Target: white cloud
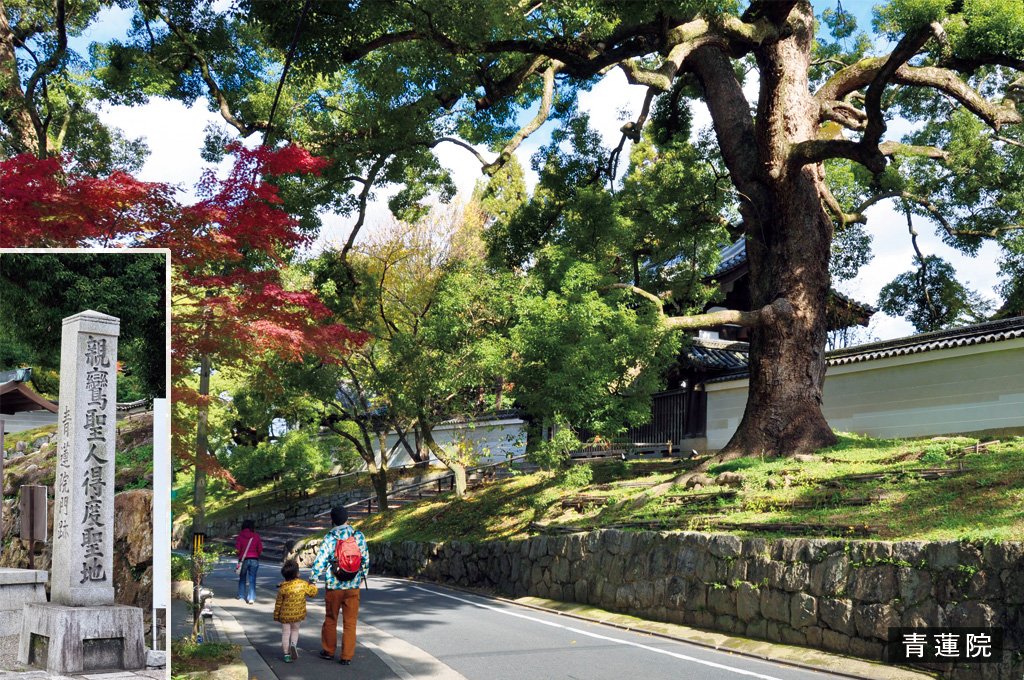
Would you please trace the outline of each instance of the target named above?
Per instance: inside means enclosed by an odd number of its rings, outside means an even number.
[[[205,99],[197,101],[195,105],[188,107],[177,101],[153,98],[144,106],[104,106],[98,114],[104,123],[121,129],[128,137],[144,139],[151,152],[138,178],[143,180],[176,184],[189,194],[205,169],[211,166],[199,157],[205,135],[204,130],[208,123],[223,124],[222,118],[207,109]]]

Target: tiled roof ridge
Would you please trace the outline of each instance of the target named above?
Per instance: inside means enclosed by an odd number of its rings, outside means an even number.
[[[919,353],[934,350],[977,345],[1024,337],[1024,317],[1012,317],[1014,318],[985,322],[978,324],[939,331],[935,331],[911,336],[835,350],[825,353],[828,366],[838,366],[872,360]],[[714,383],[747,378],[750,371],[743,371],[710,379],[705,383]],[[743,351],[740,347],[734,347],[733,351]]]
[[[835,350],[825,353],[829,365],[843,365],[868,360],[961,346],[968,346],[1011,339],[1024,336],[1024,317],[1013,318],[993,321],[950,329],[930,332],[911,336]]]
[[[749,351],[749,342],[730,340],[708,338],[692,337],[691,343],[714,349],[726,349],[738,351]]]

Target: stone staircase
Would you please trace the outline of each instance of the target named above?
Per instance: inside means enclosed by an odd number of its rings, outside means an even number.
[[[296,518],[282,524],[256,529],[263,542],[263,561],[282,562],[295,543],[313,534],[332,527],[329,512],[307,518]],[[388,508],[393,509],[435,497],[454,488],[452,474],[442,478],[413,485],[400,486],[388,493]],[[372,493],[361,499],[346,504],[351,522],[355,525],[361,520],[378,511],[376,495]],[[470,488],[512,476],[512,472],[506,467],[490,467],[467,474],[467,484]],[[233,556],[235,551],[235,537],[211,538],[211,543],[222,545]]]

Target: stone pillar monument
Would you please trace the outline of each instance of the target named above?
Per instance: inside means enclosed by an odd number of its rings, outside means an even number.
[[[119,333],[119,319],[92,311],[86,311],[63,320],[52,567],[50,573],[51,603],[25,605],[18,661],[61,673],[114,669],[134,669],[145,667],[142,609],[114,604],[113,561],[117,341]]]

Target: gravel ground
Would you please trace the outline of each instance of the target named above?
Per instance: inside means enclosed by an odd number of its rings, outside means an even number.
[[[17,663],[17,658],[20,636],[18,635],[10,635],[8,636],[0,636],[0,671],[7,669],[11,670],[25,668]]]

